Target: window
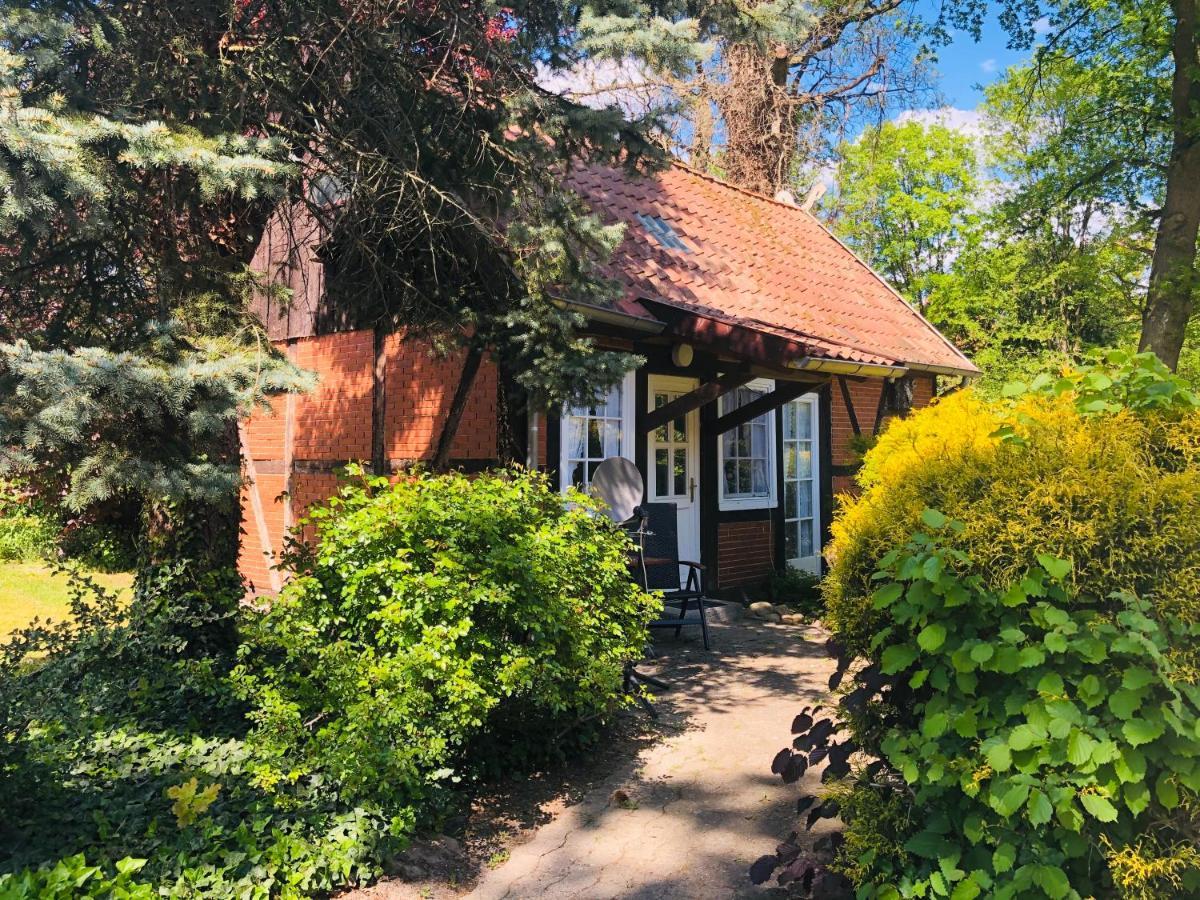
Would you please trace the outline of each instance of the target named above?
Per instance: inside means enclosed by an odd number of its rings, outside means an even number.
[[[561,422],[560,488],[564,490],[571,485],[585,490],[590,484],[595,470],[604,459],[615,456],[633,457],[632,430],[633,373],[631,371],[598,402],[585,406],[573,406],[564,409]]]
[[[774,413],[769,412],[723,433],[720,440],[720,509],[725,510],[752,508],[767,508],[775,506],[775,440]],[[719,401],[719,414],[723,415],[748,404],[773,390],[773,382],[760,380],[725,394]]]
[[[638,213],[637,218],[643,226],[655,239],[658,243],[667,248],[691,253],[691,248],[680,238],[671,225],[660,217]]]
[[[815,398],[806,397],[787,403],[782,407],[783,423],[783,470],[785,558],[792,565],[820,574],[819,509],[819,496],[817,492],[816,424],[818,407]]]
[[[690,498],[694,482],[690,474],[691,437],[689,433],[693,417],[692,413],[686,413],[653,431],[649,438],[652,463],[651,495],[654,500],[663,499]],[[656,389],[652,391],[653,408],[658,409],[684,395],[687,390]]]

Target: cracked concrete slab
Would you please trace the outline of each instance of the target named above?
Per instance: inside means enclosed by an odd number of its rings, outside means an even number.
[[[665,645],[653,669],[671,682],[671,690],[658,696],[656,705],[671,736],[641,751],[635,765],[616,772],[510,852],[508,860],[483,874],[468,897],[478,900],[532,900],[538,898],[669,900],[787,896],[781,887],[751,885],[746,873],[753,860],[769,852],[796,827],[795,800],[802,793],[817,786],[820,770],[810,772],[799,786],[785,786],[769,772],[772,755],[790,742],[789,724],[800,708],[823,699],[834,664],[823,654],[824,633],[815,628],[749,622],[713,628],[714,651],[708,653],[694,640]]]

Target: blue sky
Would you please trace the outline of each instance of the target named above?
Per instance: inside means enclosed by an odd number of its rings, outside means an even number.
[[[952,43],[939,49],[937,67],[941,74],[939,85],[944,104],[962,109],[973,109],[983,100],[982,92],[978,88],[999,78],[1005,68],[1028,58],[1029,51],[1015,51],[1007,48],[1008,36],[993,16],[988,19],[978,44],[968,32],[954,32]],[[922,4],[922,14],[930,19],[936,18],[939,4],[934,0]]]

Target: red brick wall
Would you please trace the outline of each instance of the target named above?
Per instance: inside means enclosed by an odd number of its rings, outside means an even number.
[[[860,458],[852,446],[854,433],[842,390],[835,379],[831,386],[831,421],[832,465],[854,465]],[[884,383],[882,379],[858,380],[845,379],[859,427],[863,435],[868,436],[872,434]],[[913,408],[918,409],[929,404],[933,397],[935,379],[934,375],[916,374],[913,379]],[[833,491],[835,495],[855,492],[856,486],[852,476],[833,475]],[[880,430],[886,426],[886,416]]]
[[[317,387],[309,394],[273,400],[270,412],[257,412],[243,424],[248,447],[246,476],[254,481],[262,518],[257,517],[249,483],[242,492],[243,536],[239,565],[254,593],[270,593],[274,586],[269,564],[278,558],[283,539],[308,506],[332,496],[338,485],[333,469],[350,461],[371,461],[375,341],[371,331],[354,331],[293,340],[285,349],[298,365],[318,375]],[[461,372],[462,357],[435,358],[425,343],[390,334],[383,343],[385,408],[384,445],[386,458],[392,466],[432,457]],[[450,453],[452,460],[489,460],[497,455],[497,373],[494,365],[485,359],[477,375]],[[287,441],[289,403],[291,407],[291,453]],[[290,489],[285,474],[291,461]]]
[[[765,519],[760,521],[738,522],[726,522],[718,524],[718,574],[719,582],[715,587],[725,588],[760,583],[774,570],[774,544],[771,521]]]

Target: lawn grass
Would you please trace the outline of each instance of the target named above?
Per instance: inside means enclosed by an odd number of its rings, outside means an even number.
[[[42,563],[9,563],[0,563],[0,642],[12,631],[28,624],[35,618],[61,621],[67,617],[69,609],[69,587],[67,577]],[[132,584],[132,575],[127,573],[88,573],[105,589],[115,589],[128,594]]]

